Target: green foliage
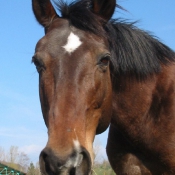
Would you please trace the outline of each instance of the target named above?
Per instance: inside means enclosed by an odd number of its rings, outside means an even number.
[[[100,163],[94,165],[92,175],[116,175],[112,169],[108,161],[102,161],[104,162],[100,164]]]
[[[28,168],[27,174],[30,175],[35,175],[35,167],[33,163],[31,162],[29,167]]]
[[[34,167],[34,164],[31,162],[29,167],[28,168],[27,175],[41,175],[39,166],[38,162]]]

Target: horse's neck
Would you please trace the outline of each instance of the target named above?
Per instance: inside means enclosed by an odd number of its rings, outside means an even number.
[[[136,81],[132,82],[131,80],[127,80],[125,77],[124,81],[120,81],[120,85],[119,83],[118,86],[117,90],[113,92],[113,117],[112,122],[113,122],[124,131],[129,133],[135,137],[138,135],[139,130],[143,127],[141,123],[145,123],[152,101],[152,92],[154,91],[156,82],[152,81],[151,81],[139,83]]]
[[[151,139],[149,138],[155,139],[155,137],[159,137],[160,131],[166,127],[171,124],[172,120],[175,120],[175,65],[167,67],[162,68],[162,72],[158,75],[150,77],[142,82],[138,82],[137,80],[131,80],[127,77],[122,77],[118,84],[116,82],[116,87],[113,93],[113,114],[112,123],[120,129],[120,130],[131,138],[138,139],[142,138],[145,141]],[[168,116],[172,119],[168,120]]]

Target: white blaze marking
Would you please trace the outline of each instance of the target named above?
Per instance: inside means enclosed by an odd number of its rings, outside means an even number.
[[[77,153],[79,153],[81,149],[80,144],[78,140],[73,140],[74,146],[75,149]]]
[[[78,140],[73,140],[74,148],[76,152],[76,155],[74,159],[74,165],[72,166],[76,167],[78,166],[82,163],[83,157],[83,156],[84,155],[80,154],[81,150],[80,144]]]
[[[74,156],[69,158],[64,166],[65,167],[69,168],[73,166],[73,167],[77,167],[78,166],[82,163],[83,157],[83,155],[79,153],[81,153],[81,148],[80,144],[78,140],[74,140],[73,138],[73,142],[75,153],[75,155]]]
[[[71,53],[75,51],[82,43],[79,38],[78,36],[71,32],[69,36],[68,37],[67,42],[65,46],[61,46],[68,52]]]

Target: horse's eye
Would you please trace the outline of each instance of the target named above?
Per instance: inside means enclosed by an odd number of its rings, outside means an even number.
[[[39,73],[45,69],[43,62],[39,59],[35,58],[37,57],[32,57],[32,61],[35,65],[38,72]]]
[[[101,58],[99,61],[99,64],[103,66],[108,66],[109,64],[110,59],[110,55],[108,54],[107,54],[102,57]]]

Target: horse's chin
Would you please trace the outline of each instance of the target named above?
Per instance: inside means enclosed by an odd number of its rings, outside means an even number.
[[[91,162],[88,161],[90,160],[87,160],[83,159],[81,163],[81,164],[76,167],[68,168],[63,169],[65,168],[63,168],[61,172],[56,175],[91,175]]]
[[[82,152],[77,154],[76,152],[71,155],[66,161],[65,163],[61,165],[60,162],[57,157],[53,156],[50,149],[46,148],[41,152],[40,157],[40,164],[41,174],[44,175],[90,175],[91,173],[92,162],[91,159],[90,155],[88,151],[82,147]],[[47,153],[50,153],[52,156],[47,158]],[[49,160],[51,161],[48,161]]]
[[[91,169],[88,168],[87,165],[83,165],[83,164],[77,167],[69,168],[64,169],[64,168],[58,172],[56,173],[45,173],[41,172],[42,175],[91,175]]]

